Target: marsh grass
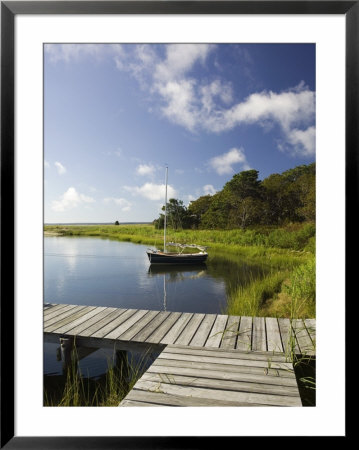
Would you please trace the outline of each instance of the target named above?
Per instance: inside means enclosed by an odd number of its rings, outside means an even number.
[[[281,263],[277,263],[272,266],[270,271],[261,277],[255,276],[246,286],[239,286],[236,290],[232,291],[228,301],[227,313],[233,315],[242,315],[272,317],[301,318],[315,318],[316,269],[315,257],[311,255],[306,258],[302,264],[298,264],[298,261],[288,261],[285,270]]]
[[[290,272],[286,270],[272,271],[261,278],[253,278],[249,284],[245,286],[240,286],[229,298],[227,310],[229,315],[250,316],[261,316],[266,315],[264,307],[268,299],[273,298],[281,289],[282,284]]]
[[[314,256],[308,260],[308,261],[294,269],[291,274],[289,282],[284,285],[284,291],[292,298],[291,307],[291,318],[304,317],[315,317],[316,278],[316,267],[315,258]]]

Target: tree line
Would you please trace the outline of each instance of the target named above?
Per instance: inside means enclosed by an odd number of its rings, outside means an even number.
[[[262,181],[258,179],[258,171],[252,169],[235,174],[232,179],[225,184],[222,190],[213,195],[204,195],[193,201],[192,200],[187,208],[182,200],[171,198],[167,204],[167,225],[175,229],[185,228],[204,229],[221,229],[246,228],[257,225],[283,225],[287,223],[313,221],[315,220],[315,184],[316,172],[315,163],[307,165],[301,165],[280,174],[272,174]],[[164,228],[164,214],[160,214],[160,217],[153,222],[156,228]]]

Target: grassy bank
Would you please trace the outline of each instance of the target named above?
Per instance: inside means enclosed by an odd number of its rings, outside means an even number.
[[[269,274],[260,279],[256,279],[245,287],[239,287],[230,297],[228,304],[228,314],[237,315],[271,317],[302,318],[315,318],[315,276],[316,272],[315,267],[315,257],[312,255],[302,260],[301,264],[292,264],[283,269],[282,267],[272,268]]]

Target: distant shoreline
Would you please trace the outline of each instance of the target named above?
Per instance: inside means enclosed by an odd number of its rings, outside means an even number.
[[[65,225],[69,226],[73,225],[80,226],[84,226],[89,225],[87,226],[96,225],[114,225],[114,222],[95,222],[83,223],[78,222],[74,223],[44,223],[44,226],[60,226]],[[119,222],[120,225],[149,225],[153,222]]]

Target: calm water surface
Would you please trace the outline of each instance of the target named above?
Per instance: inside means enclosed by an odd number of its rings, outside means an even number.
[[[169,268],[150,266],[146,252],[147,246],[98,238],[76,237],[45,237],[45,269],[44,301],[52,303],[78,304],[126,308],[162,310],[188,312],[219,313],[226,307],[226,284],[224,280],[211,275],[207,265]]]
[[[83,305],[106,306],[111,307],[206,313],[225,313],[227,298],[231,291],[261,273],[263,269],[209,250],[209,257],[206,264],[199,266],[174,267],[162,266],[150,266],[146,252],[147,246],[107,239],[86,237],[44,237],[44,302]],[[100,349],[80,361],[79,367],[83,374],[93,377],[100,377],[108,369],[108,359],[112,356],[110,350]],[[62,363],[56,360],[56,350],[60,345],[44,343],[44,363],[45,383],[52,376],[62,375]]]

